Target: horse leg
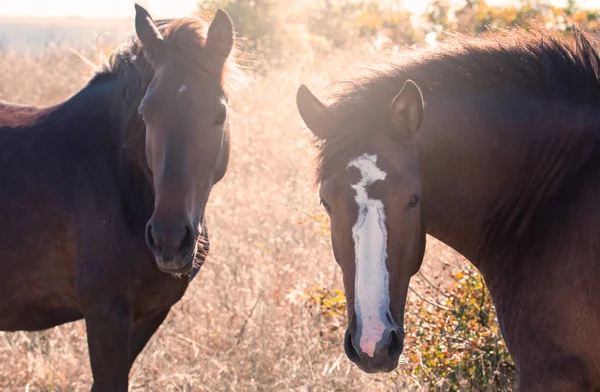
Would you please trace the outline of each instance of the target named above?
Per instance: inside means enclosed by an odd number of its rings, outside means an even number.
[[[128,392],[128,381],[131,332],[131,315],[130,308],[125,300],[118,300],[96,306],[92,309],[87,309],[85,313],[90,360],[94,380],[91,392]]]
[[[165,311],[159,313],[147,319],[139,321],[134,327],[132,331],[129,358],[129,367],[131,367],[136,358],[159,327],[164,321],[170,310],[170,308]]]

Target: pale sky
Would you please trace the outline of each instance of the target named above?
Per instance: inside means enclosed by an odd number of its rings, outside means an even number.
[[[134,10],[134,1],[122,0],[3,0],[0,3],[0,15],[28,17],[69,17],[73,16],[101,18],[120,18],[133,16]],[[144,6],[154,15],[158,17],[180,17],[188,15],[194,11],[199,0],[137,0],[140,4]],[[404,0],[400,2],[412,12],[421,13],[427,4],[427,0]],[[600,8],[600,0],[579,0],[578,5],[582,7],[593,8]],[[487,0],[488,4],[493,5],[507,4],[515,1],[507,0]],[[552,0],[552,4],[563,6],[567,3],[567,0]],[[461,4],[462,0],[450,0],[452,2]],[[286,0],[292,2],[305,0]]]
[[[114,18],[133,17],[135,1],[123,0],[0,0],[0,15],[27,17],[69,17],[76,16],[90,18]],[[187,16],[197,9],[198,0],[136,0],[139,4],[147,8],[152,15],[158,17],[180,17]]]

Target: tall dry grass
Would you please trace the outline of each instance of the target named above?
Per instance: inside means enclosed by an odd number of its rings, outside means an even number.
[[[131,391],[391,391],[427,389],[402,368],[390,374],[368,375],[361,372],[345,357],[342,346],[344,327],[329,326],[330,320],[299,304],[289,302],[285,296],[297,288],[310,286],[341,287],[341,273],[333,258],[328,238],[319,233],[319,223],[298,224],[321,211],[313,185],[313,153],[309,135],[296,112],[294,97],[299,83],[306,83],[318,91],[332,81],[353,73],[356,65],[371,54],[362,49],[335,53],[317,62],[299,57],[265,76],[258,76],[246,87],[231,97],[231,121],[233,140],[231,164],[225,179],[214,188],[207,211],[211,233],[211,258],[135,363],[130,375]],[[37,333],[0,333],[0,391],[86,391],[91,384],[84,323],[80,321]],[[50,51],[35,57],[0,53],[0,99],[36,105],[46,105],[62,101],[82,87],[90,73],[89,67],[73,53],[66,51]],[[454,257],[452,251],[434,241],[429,241],[424,270],[435,269],[435,264]]]

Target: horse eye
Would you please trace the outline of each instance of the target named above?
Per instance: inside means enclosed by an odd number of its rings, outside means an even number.
[[[410,210],[416,208],[418,204],[420,199],[418,195],[413,195],[410,200],[407,208]]]
[[[227,114],[225,110],[222,110],[215,121],[214,125],[220,126],[224,125],[225,122],[227,117]]]
[[[320,200],[320,204],[323,205],[324,208],[327,213],[329,214],[331,213],[331,209],[329,205],[321,198]]]

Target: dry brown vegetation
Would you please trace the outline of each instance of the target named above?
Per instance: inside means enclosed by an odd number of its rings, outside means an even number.
[[[286,296],[296,289],[317,285],[330,288],[341,287],[341,273],[333,258],[328,238],[321,233],[318,222],[299,223],[321,212],[313,182],[313,153],[309,135],[296,112],[294,97],[299,83],[306,83],[318,91],[331,82],[354,72],[356,65],[372,55],[365,48],[336,53],[318,61],[299,58],[263,76],[256,76],[247,86],[231,96],[233,147],[231,165],[225,178],[213,191],[208,211],[211,234],[211,257],[182,300],[172,310],[168,318],[135,363],[130,375],[131,391],[283,391],[358,391],[405,390],[407,381],[413,389],[429,389],[401,368],[391,374],[368,375],[361,372],[345,357],[342,345],[345,326],[301,304],[291,303]],[[80,321],[37,333],[0,333],[0,391],[86,391],[91,384],[84,323]],[[62,101],[82,87],[91,73],[90,67],[70,51],[51,51],[33,57],[0,52],[0,99],[36,105],[46,105]],[[455,258],[454,252],[430,239],[424,269]]]

